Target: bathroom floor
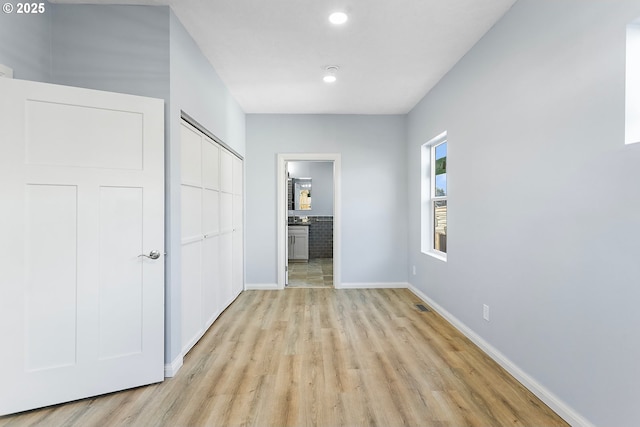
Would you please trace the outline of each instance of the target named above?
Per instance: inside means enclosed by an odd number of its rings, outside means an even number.
[[[324,288],[333,287],[333,258],[319,258],[317,259],[311,259],[307,262],[303,263],[299,263],[289,262],[289,274],[288,287],[301,287]]]

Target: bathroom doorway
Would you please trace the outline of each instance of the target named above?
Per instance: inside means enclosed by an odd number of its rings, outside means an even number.
[[[340,154],[321,154],[295,153],[295,154],[278,154],[278,196],[277,200],[278,262],[278,288],[293,287],[340,287]]]
[[[303,160],[286,162],[287,176],[287,227],[288,231],[287,248],[287,258],[288,262],[286,287],[333,287],[333,162]]]

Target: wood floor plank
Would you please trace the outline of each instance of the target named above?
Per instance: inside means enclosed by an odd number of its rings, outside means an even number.
[[[294,288],[281,291],[246,291],[223,313],[185,358],[183,367],[176,377],[157,384],[0,418],[0,427],[50,426],[408,426],[447,427],[485,426],[568,426],[565,422],[465,337],[433,311],[421,312],[414,305],[421,302],[409,291],[403,289],[339,290],[329,288]]]

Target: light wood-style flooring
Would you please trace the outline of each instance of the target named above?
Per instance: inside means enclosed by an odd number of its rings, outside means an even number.
[[[433,311],[421,312],[415,306],[420,300],[406,289],[348,290],[298,288],[281,291],[248,291],[241,294],[186,357],[184,365],[176,377],[159,384],[1,418],[0,426],[316,426],[491,426],[568,426],[557,415]]]

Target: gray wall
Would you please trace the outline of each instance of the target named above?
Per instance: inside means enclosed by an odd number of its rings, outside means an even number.
[[[273,284],[277,283],[276,238],[276,187],[277,153],[340,153],[342,164],[342,231],[342,283],[356,283],[407,282],[407,276],[406,183],[405,116],[276,115],[248,114],[247,118],[246,199],[246,283],[251,284]]]
[[[240,107],[192,38],[175,15],[171,13],[170,21],[171,29],[170,35],[171,57],[170,61],[171,79],[171,104],[172,118],[179,117],[179,110],[183,110],[234,150],[243,156],[245,152],[245,115]]]
[[[45,3],[45,14],[13,14],[0,13],[0,63],[14,69],[14,78],[19,79],[46,82],[51,82],[51,37],[52,5]]]
[[[169,99],[169,17],[170,9],[165,7],[77,5],[52,5],[51,12],[53,16],[52,37],[52,75],[54,83],[66,85],[166,99]]]
[[[640,332],[640,261],[640,145],[624,146],[625,25],[640,15],[640,2],[634,1],[519,0],[512,9],[408,115],[408,194],[420,194],[420,145],[447,129],[448,133],[449,238],[447,263],[420,253],[420,209],[418,197],[409,198],[410,265],[417,265],[418,275],[410,277],[411,283],[451,313],[545,387],[593,423],[600,426],[637,426],[640,419]],[[491,322],[482,321],[482,304],[490,305]]]
[[[308,216],[333,216],[333,194],[334,190],[333,169],[333,162],[301,161],[295,161],[293,162],[288,162],[288,169],[291,178],[299,178],[308,177],[312,178],[312,186],[311,197],[312,199],[311,210],[304,211],[298,210],[292,210],[288,211],[289,215]]]

